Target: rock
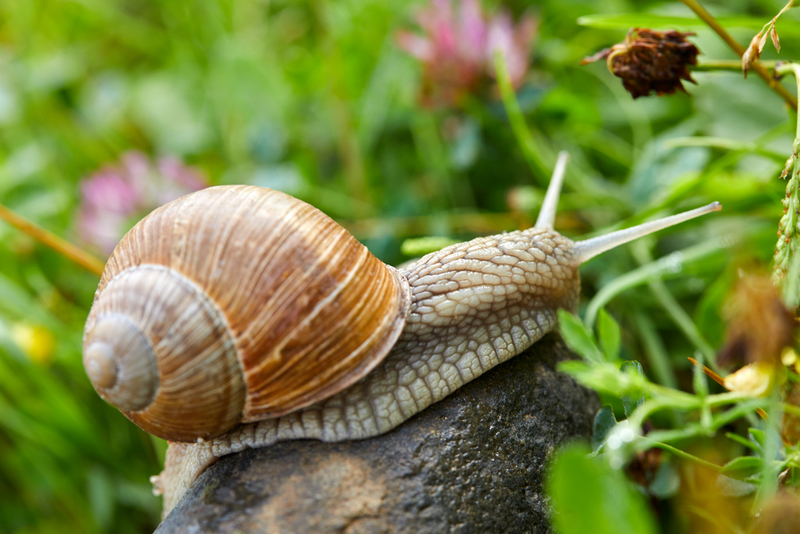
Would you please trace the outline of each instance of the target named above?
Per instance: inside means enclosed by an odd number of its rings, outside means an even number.
[[[556,445],[572,438],[590,438],[593,417],[599,406],[598,397],[555,369],[557,361],[574,358],[557,335],[548,335],[527,351],[483,375],[385,435],[362,441],[330,443],[308,440],[286,442],[225,457],[206,470],[155,532],[160,533],[389,533],[396,532],[441,533],[549,532],[543,482],[548,455]]]

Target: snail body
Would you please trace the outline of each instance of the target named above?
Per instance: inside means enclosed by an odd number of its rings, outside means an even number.
[[[560,158],[535,227],[453,245],[424,257],[398,271],[379,262],[341,228],[315,208],[281,193],[247,186],[230,186],[200,191],[157,209],[122,239],[105,269],[84,334],[84,364],[97,391],[143,428],[170,440],[164,472],[153,480],[157,491],[165,495],[164,510],[170,511],[203,468],[224,455],[285,440],[309,438],[330,441],[361,439],[383,434],[491,368],[523,351],[556,327],[558,308],[575,311],[579,297],[579,265],[605,250],[670,225],[719,209],[719,203],[577,243],[552,230],[566,158]]]
[[[558,307],[575,311],[579,298],[578,263],[570,252],[571,241],[551,231],[534,228],[458,244],[426,256],[405,268],[401,273],[408,279],[411,289],[411,309],[403,332],[389,355],[367,376],[341,392],[313,406],[275,418],[241,426],[224,436],[200,443],[170,443],[163,474],[152,478],[157,492],[164,495],[164,511],[170,510],[204,469],[220,457],[247,449],[267,446],[277,442],[298,439],[316,439],[328,442],[369,438],[385,433],[498,364],[523,351],[556,327]],[[536,257],[550,258],[550,262],[537,262]]]

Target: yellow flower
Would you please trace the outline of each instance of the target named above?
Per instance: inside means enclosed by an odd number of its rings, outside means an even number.
[[[52,359],[55,348],[55,339],[52,333],[46,327],[39,325],[32,325],[25,323],[17,323],[13,325],[11,332],[11,338],[30,359],[36,363],[41,364],[48,364]]]
[[[798,356],[796,352],[793,348],[789,347],[785,347],[781,353],[781,361],[784,366],[790,366],[798,364]]]
[[[735,372],[724,377],[724,387],[732,392],[741,393],[755,397],[760,397],[768,395],[776,384],[780,383],[785,377],[785,373],[783,367],[777,368],[770,362],[761,362],[746,365]]]

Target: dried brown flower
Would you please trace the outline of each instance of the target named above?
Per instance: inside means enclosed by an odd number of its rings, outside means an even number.
[[[754,36],[742,57],[742,66],[745,79],[749,70],[760,57],[765,44],[767,35],[763,35],[760,33]]]
[[[776,26],[778,18],[789,9],[800,5],[796,0],[789,0],[789,2],[781,9],[777,15],[766,24],[758,34],[753,37],[742,58],[742,65],[744,76],[746,79],[748,71],[759,58],[765,46],[768,37],[771,38],[773,45],[779,53],[781,48],[780,41]]]
[[[733,296],[727,305],[725,312],[729,321],[725,346],[718,356],[718,362],[721,366],[763,363],[769,364],[777,368],[782,366],[781,355],[784,348],[795,346],[798,323],[791,311],[787,309],[769,278],[758,276],[746,276],[740,280]]]
[[[632,28],[624,41],[583,60],[582,65],[602,59],[606,59],[610,72],[623,79],[623,85],[634,98],[648,96],[654,91],[660,96],[674,93],[679,90],[685,92],[681,80],[696,83],[691,77],[687,66],[697,64],[698,49],[685,38],[694,34],[690,32],[683,33],[672,30],[660,32],[644,28]]]

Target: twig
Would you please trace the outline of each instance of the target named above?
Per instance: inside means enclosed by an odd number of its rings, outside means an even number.
[[[78,247],[54,234],[20,216],[4,206],[0,205],[0,219],[7,222],[24,233],[30,236],[89,271],[101,277],[104,267],[104,263],[97,258]]]
[[[736,41],[716,20],[706,9],[695,0],[680,0],[690,9],[726,42],[731,49],[741,57],[744,55],[746,49]],[[788,91],[778,80],[771,76],[767,68],[758,61],[753,64],[752,69],[777,93],[796,111],[798,108],[797,98]]]

